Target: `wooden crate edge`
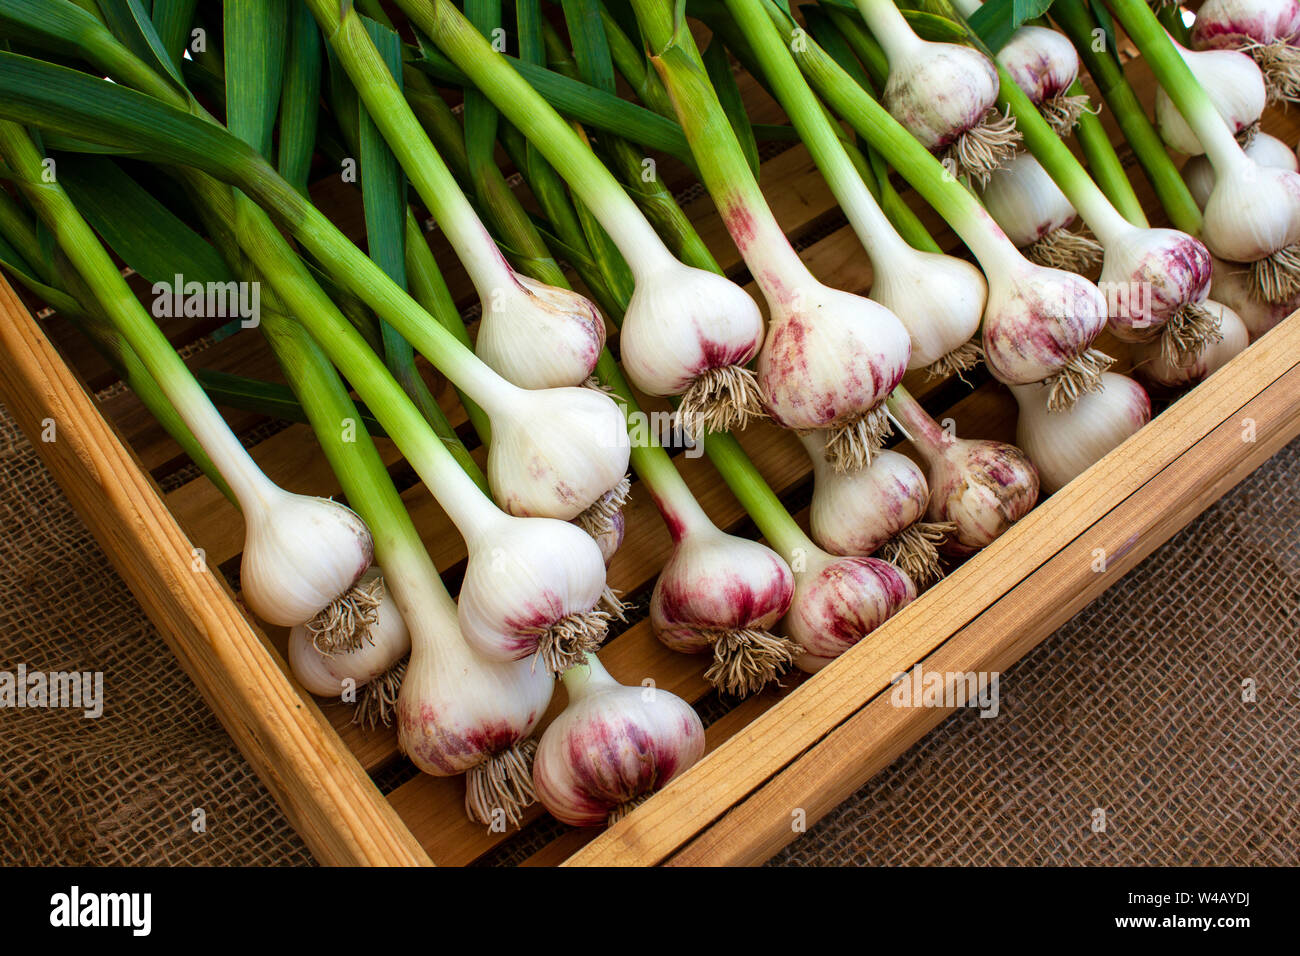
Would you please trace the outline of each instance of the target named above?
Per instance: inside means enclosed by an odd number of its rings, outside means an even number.
[[[339,865],[379,864],[429,865],[429,859],[309,697],[298,693],[263,637],[239,609],[220,575],[192,571],[192,547],[155,488],[7,282],[0,276],[0,397],[187,673],[319,861]],[[39,440],[45,421],[54,421],[54,442]]]

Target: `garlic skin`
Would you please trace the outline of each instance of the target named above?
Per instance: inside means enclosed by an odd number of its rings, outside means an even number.
[[[468,560],[458,600],[458,622],[465,642],[488,661],[516,661],[539,653],[546,668],[559,672],[602,640],[609,615],[594,610],[606,589],[605,564],[600,547],[590,535],[571,523],[546,518],[516,518],[503,515],[479,528],[467,542]],[[562,630],[573,630],[572,638],[547,636]]]
[[[307,622],[354,586],[373,560],[373,543],[368,528],[357,514],[336,501],[284,492],[268,482],[256,505],[245,504],[246,535],[241,562],[240,580],[243,600],[256,615],[271,625],[290,627]]]
[[[686,395],[699,383],[698,390],[708,388],[708,379],[731,378],[757,355],[764,341],[764,322],[757,304],[744,290],[721,275],[687,266],[668,257],[659,269],[637,282],[621,327],[620,340],[621,362],[631,382],[646,394],[659,397]],[[759,410],[741,390],[737,406],[728,417],[706,420],[711,431],[743,426],[749,415]]]
[[[1157,344],[1137,345],[1133,352],[1135,374],[1149,386],[1175,389],[1200,382],[1248,347],[1250,339],[1249,332],[1240,317],[1231,309],[1218,302],[1206,301],[1205,306],[1217,323],[1219,341],[1207,343],[1187,364],[1172,363]]]
[[[929,499],[929,489],[922,471],[908,456],[883,448],[868,467],[843,474],[836,472],[810,447],[816,473],[810,512],[812,538],[823,548],[834,555],[871,555],[888,541],[924,517]]]
[[[1267,92],[1262,74],[1256,63],[1248,55],[1230,50],[1188,50],[1173,42],[1176,48],[1200,84],[1215,104],[1217,110],[1233,136],[1258,124],[1267,103]],[[1191,156],[1202,154],[1205,149],[1179,112],[1163,88],[1158,88],[1155,103],[1156,124],[1163,141],[1176,151]]]
[[[1069,39],[1055,30],[1028,24],[1019,28],[997,54],[997,60],[1008,72],[1016,84],[1058,130],[1073,127],[1077,112],[1073,105],[1065,104],[1069,89],[1078,75],[1080,66],[1077,53]]]
[[[986,364],[992,374],[1006,384],[1027,384],[1058,378],[1080,362],[1087,362],[1093,357],[1089,347],[1107,323],[1107,301],[1098,287],[1081,276],[1061,270],[1039,266],[1022,259],[990,275],[990,294],[984,317],[983,340]],[[1068,390],[1060,398],[1064,404],[1070,399]]]
[[[797,430],[832,429],[838,434],[828,445],[828,453],[844,467],[869,460],[885,426],[880,405],[905,374],[912,351],[907,330],[894,314],[876,302],[811,281],[773,304],[769,333],[757,363],[758,383],[766,399],[770,416],[780,426]],[[839,456],[840,440],[852,446]],[[864,430],[870,434],[862,438],[853,433]]]
[[[1038,498],[1039,477],[1034,465],[1019,447],[991,441],[952,439],[942,451],[924,454],[930,467],[928,475],[931,495],[927,516],[933,522],[953,522],[957,529],[944,540],[941,550],[954,555],[970,555],[986,547],[1032,509]]]
[[[1196,49],[1238,49],[1253,44],[1268,44],[1293,41],[1300,32],[1300,3],[1295,0],[1206,0],[1197,11],[1192,30],[1192,43]]]
[[[624,515],[621,510],[611,515],[608,527],[593,536],[601,552],[605,564],[607,568],[625,539],[626,524]]]
[[[998,76],[995,66],[984,55],[969,47],[947,43],[923,41],[917,50],[904,57],[891,57],[888,78],[881,98],[886,109],[924,145],[932,151],[938,151],[953,143],[964,133],[979,124],[989,110],[996,106],[998,95]],[[944,95],[935,95],[935,90],[942,90]]]
[[[630,446],[623,414],[607,394],[590,388],[566,387],[535,390],[515,389],[503,414],[491,414],[492,436],[485,470],[495,501],[511,515],[556,518],[565,521],[576,517],[625,479],[630,455]]]
[[[1205,206],[1202,239],[1211,252],[1219,258],[1234,262],[1252,263],[1270,256],[1300,241],[1300,174],[1284,169],[1265,167],[1244,157],[1228,171],[1218,176]]]
[[[1171,229],[1133,227],[1106,244],[1099,287],[1114,290],[1114,307],[1110,309],[1109,326],[1118,339],[1131,342],[1151,340],[1169,321],[1181,321],[1180,310],[1203,303],[1208,295],[1212,266],[1210,252],[1201,242],[1183,232]]]
[[[1068,412],[1048,411],[1046,390],[1039,386],[1024,386],[1011,388],[1021,410],[1017,425],[1017,443],[1027,454],[1037,468],[1043,488],[1050,492],[1056,492],[1151,420],[1151,408],[1148,396],[1138,383],[1122,375],[1108,372],[1101,376],[1101,389],[1083,396]]]
[[[343,692],[343,682],[350,678],[358,688],[377,678],[409,652],[411,636],[392,596],[386,591],[379,607],[375,624],[369,629],[361,646],[354,650],[328,655],[316,650],[311,632],[305,625],[296,625],[291,629],[288,644],[288,658],[293,673],[309,692],[319,697],[337,697]],[[373,564],[357,583],[365,585],[382,574]]]
[[[783,625],[786,635],[800,645],[805,653],[795,664],[805,672],[820,659],[831,659],[838,656],[869,634],[917,596],[916,586],[905,573],[893,565],[875,558],[858,556],[836,557],[818,549],[810,549],[808,554],[796,556],[792,564],[795,570],[795,595]]]
[[[581,385],[593,372],[606,338],[605,323],[596,306],[586,298],[569,290],[545,284],[515,272],[515,286],[511,288],[498,287],[484,301],[485,306],[475,342],[475,353],[487,364],[509,381],[522,388],[533,389]]]
[[[721,631],[771,630],[788,609],[794,592],[794,577],[787,564],[771,549],[757,542],[727,534],[711,526],[693,528],[678,540],[653,589],[650,605],[650,620],[657,637],[669,648],[684,653],[698,653],[710,649]]]
[[[967,261],[951,256],[917,250],[900,243],[897,253],[901,261],[875,273],[869,298],[885,307],[904,325],[910,340],[911,355],[907,368],[929,368],[967,345],[977,333],[987,297],[987,284],[979,269]]]
[[[704,728],[694,709],[679,697],[659,688],[624,686],[613,680],[593,656],[589,665],[564,674],[570,702],[542,734],[533,767],[534,786],[540,802],[558,820],[572,826],[599,826],[617,821],[704,756]]]
[[[1300,172],[1300,164],[1295,153],[1281,140],[1259,131],[1244,149],[1247,156],[1262,166],[1289,170],[1293,172]],[[1181,171],[1184,179],[1198,206],[1203,210],[1215,184],[1215,175],[1213,167],[1208,158],[1204,154],[1191,157],[1184,163]]]
[[[1213,274],[1210,294],[1214,300],[1233,310],[1244,325],[1252,341],[1258,338],[1300,308],[1300,292],[1280,303],[1265,302],[1253,293],[1248,264],[1226,262],[1216,257],[1213,261]]]

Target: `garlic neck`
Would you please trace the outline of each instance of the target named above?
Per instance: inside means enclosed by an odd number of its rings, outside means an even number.
[[[606,670],[596,654],[589,653],[585,664],[573,666],[564,672],[562,679],[568,693],[570,705],[594,693],[621,686]]]
[[[913,396],[900,386],[887,399],[888,410],[897,423],[920,453],[929,461],[941,456],[944,449],[953,442],[952,437],[936,423]]]
[[[871,32],[885,50],[891,65],[906,59],[923,55],[925,43],[910,27],[902,13],[894,4],[893,0],[857,0],[857,6]]]

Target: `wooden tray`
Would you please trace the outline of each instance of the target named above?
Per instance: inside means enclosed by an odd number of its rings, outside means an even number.
[[[891,676],[922,662],[926,671],[1003,671],[1300,432],[1300,318],[1292,316],[971,560],[826,669],[730,707],[710,699],[707,757],[637,811],[609,830],[563,830],[525,864],[749,864],[763,861],[834,807],[952,711],[891,706],[886,692]],[[331,864],[458,864],[499,859],[509,834],[489,834],[463,816],[463,782],[404,771],[393,731],[359,731],[341,705],[315,702],[287,673],[284,631],[255,622],[219,573],[194,572],[193,548],[203,548],[208,566],[229,573],[238,567],[243,521],[206,480],[188,473],[180,452],[130,394],[117,389],[103,361],[57,315],[41,319],[0,280],[0,395],[185,668],[319,860]],[[871,284],[867,260],[803,147],[793,147],[762,164],[763,185],[777,216],[816,276],[835,287],[861,291]],[[291,491],[334,495],[339,487],[306,426],[273,427],[253,414],[232,412],[227,416],[268,474]],[[614,677],[633,685],[646,678],[692,702],[706,698],[705,659],[668,652],[643,620],[614,637],[601,656]],[[938,418],[952,417],[960,434],[1013,441],[1016,405],[1008,392],[984,376],[979,384],[908,382]],[[669,551],[668,535],[643,489],[633,485],[626,542],[610,567],[610,583],[632,597],[646,594]],[[769,425],[746,430],[741,440],[776,490],[798,510],[806,503],[811,469],[796,440]],[[391,442],[378,445],[439,568],[454,575],[465,556],[462,542],[427,491],[408,474]],[[275,362],[257,334],[246,332],[194,351],[190,365],[276,378]],[[717,525],[752,535],[752,527],[706,461],[681,460],[680,469]],[[706,198],[686,207],[728,273],[745,278],[742,264]],[[313,197],[354,238],[362,232],[358,204],[337,177],[325,177]],[[431,240],[459,303],[470,304],[473,291],[439,235]],[[780,111],[742,75],[744,93],[758,122],[780,122]],[[1296,116],[1272,112],[1264,128],[1291,143],[1300,131]],[[173,323],[164,328],[178,347],[194,344],[211,328]],[[908,196],[942,245],[953,249],[957,240],[928,208]],[[1154,86],[1139,63],[1129,73],[1149,110]],[[450,389],[434,380],[454,424],[465,424]],[[1149,214],[1158,206],[1137,170],[1132,177]],[[57,441],[39,440],[46,421],[55,421]],[[1098,548],[1108,555],[1104,574],[1093,571]],[[551,715],[564,703],[560,688]]]

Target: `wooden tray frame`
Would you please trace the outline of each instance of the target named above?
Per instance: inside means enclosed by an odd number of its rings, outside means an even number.
[[[941,708],[895,708],[886,692],[892,676],[919,664],[930,671],[1000,671],[1006,669],[1300,432],[1300,313],[1293,315],[1013,528],[849,652],[787,693],[744,702],[710,727],[709,755],[641,808],[601,834],[570,831],[530,858],[528,864],[603,865],[753,864],[765,860],[840,802],[952,712]],[[384,797],[368,774],[392,754],[391,740],[375,742],[347,731],[339,707],[320,706],[288,676],[279,641],[246,615],[220,573],[196,569],[193,541],[204,541],[205,490],[200,485],[164,496],[144,463],[166,457],[158,448],[126,440],[84,383],[13,290],[0,279],[0,396],[176,656],[320,863],[415,865],[469,862],[500,841],[460,831],[449,789],[424,776]],[[816,232],[835,207],[801,147],[764,163],[764,174],[790,182],[773,203],[790,235]],[[842,227],[809,250],[833,271],[862,253]],[[689,209],[726,268],[738,265],[717,219],[705,202]],[[1295,138],[1298,121],[1272,113],[1266,122]],[[946,246],[954,240],[927,209],[920,212]],[[863,268],[854,265],[838,284],[865,286]],[[1149,106],[1152,88],[1138,64],[1138,88]],[[53,442],[41,440],[49,421],[55,425]],[[700,695],[698,673],[687,679]],[[1148,210],[1152,195],[1138,188]],[[1093,570],[1102,553],[1106,570]]]

